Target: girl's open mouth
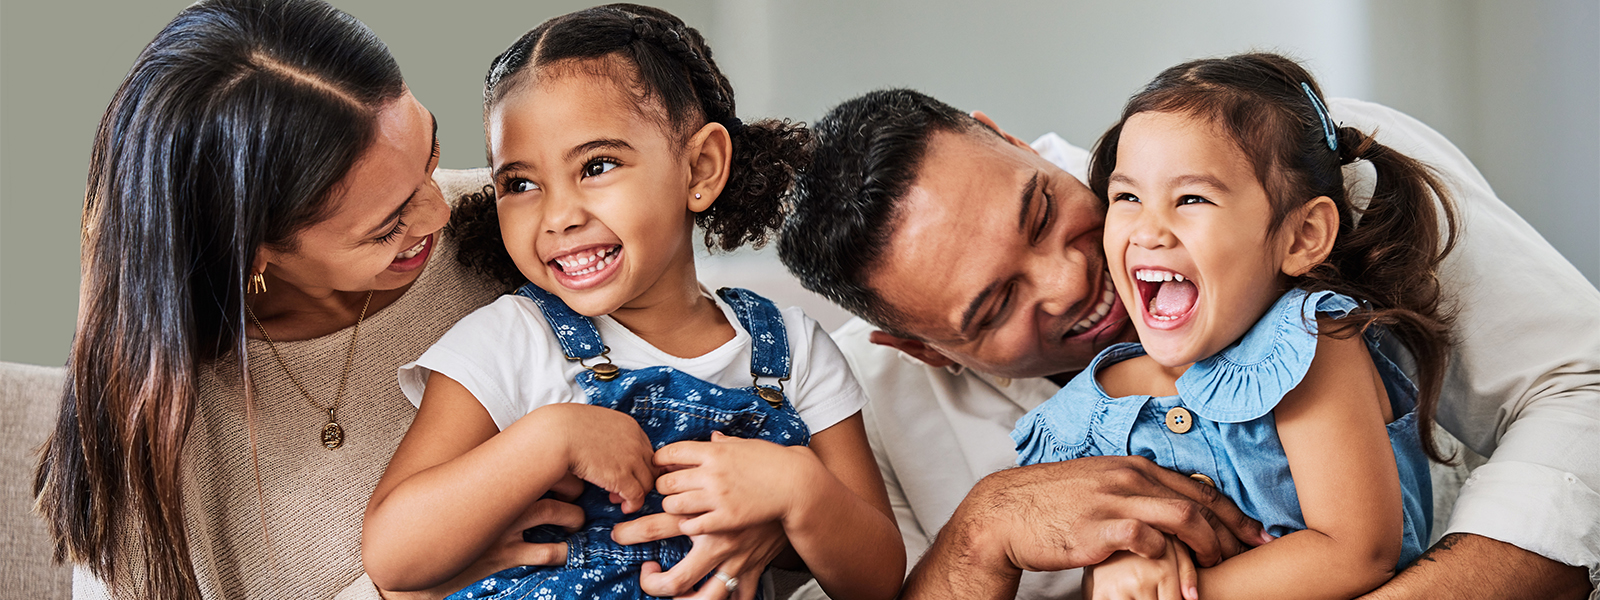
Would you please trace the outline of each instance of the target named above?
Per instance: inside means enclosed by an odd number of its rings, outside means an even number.
[[[559,284],[570,289],[586,289],[600,284],[615,272],[615,266],[620,259],[622,248],[620,244],[611,244],[586,247],[554,258],[546,262]]]
[[[1138,291],[1138,297],[1141,301],[1141,313],[1147,326],[1160,330],[1168,330],[1180,327],[1192,316],[1198,303],[1198,288],[1192,279],[1180,273],[1162,268],[1141,267],[1132,270]]]

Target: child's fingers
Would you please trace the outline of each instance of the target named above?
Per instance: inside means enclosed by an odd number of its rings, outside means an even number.
[[[698,489],[703,489],[704,485],[700,480],[701,470],[691,467],[668,472],[662,475],[655,481],[655,488],[658,493],[668,496]]]
[[[519,541],[515,544],[507,547],[503,552],[503,556],[509,559],[509,564],[513,565],[540,566],[558,566],[566,564],[568,547],[566,543],[528,543]]]
[[[1176,545],[1171,549],[1176,556],[1179,569],[1179,583],[1184,600],[1198,600],[1198,574],[1192,556],[1186,546]]]
[[[718,507],[710,494],[700,490],[694,490],[664,497],[662,504],[663,512],[680,515],[693,515],[708,512]]]
[[[710,445],[708,442],[684,441],[669,444],[656,451],[653,457],[653,463],[658,466],[692,466],[702,464]]]
[[[658,597],[674,597],[686,595],[694,589],[695,584],[710,574],[716,559],[708,549],[697,543],[686,556],[669,570],[664,572],[659,570],[659,565],[653,570],[641,568],[640,589],[647,594]]]
[[[519,541],[522,530],[541,525],[557,525],[569,531],[575,531],[583,525],[585,517],[582,509],[573,504],[549,498],[536,501],[527,508],[508,531],[513,532]]]
[[[583,481],[576,476],[569,472],[552,486],[549,491],[556,499],[568,502],[574,501],[583,491]]]
[[[681,535],[685,535],[680,528],[680,523],[686,519],[682,516],[665,513],[658,513],[619,523],[614,526],[612,536],[616,544],[629,545],[661,540]]]

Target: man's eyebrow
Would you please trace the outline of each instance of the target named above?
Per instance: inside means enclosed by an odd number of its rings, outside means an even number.
[[[971,301],[965,310],[960,321],[959,331],[964,337],[970,329],[971,323],[976,316],[979,309],[984,305],[986,301],[996,290],[1000,285],[1000,281],[996,281],[990,283],[986,288],[979,292],[975,298]]]
[[[1037,170],[1024,186],[1021,195],[1021,207],[1019,215],[1019,230],[1023,231],[1027,231],[1027,225],[1030,220],[1031,208],[1038,185],[1039,174]]]
[[[620,139],[599,139],[583,143],[574,147],[566,153],[564,159],[569,161],[582,154],[595,150],[602,149],[625,150],[633,150],[633,147],[625,141]]]

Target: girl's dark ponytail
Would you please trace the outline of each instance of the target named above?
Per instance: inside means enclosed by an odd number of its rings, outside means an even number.
[[[806,166],[810,132],[804,125],[786,120],[767,119],[744,125],[738,118],[731,84],[715,65],[711,51],[699,33],[669,15],[648,14],[656,9],[613,4],[640,15],[633,18],[633,30],[640,40],[657,46],[687,71],[701,113],[706,121],[722,124],[729,131],[733,147],[729,180],[714,204],[696,217],[696,224],[704,230],[706,247],[730,251],[749,244],[759,247],[780,228],[787,212],[784,199],[797,172]]]
[[[786,198],[796,173],[807,166],[810,131],[802,124],[786,120],[766,119],[732,129],[733,153],[728,181],[716,202],[707,210],[696,216],[696,224],[705,230],[705,242],[708,247],[731,251],[747,244],[760,247],[780,228],[789,209]]]
[[[1366,160],[1377,173],[1372,198],[1365,208],[1353,208],[1356,224],[1341,223],[1339,238],[1327,260],[1300,279],[1296,284],[1307,289],[1329,289],[1370,302],[1373,309],[1352,315],[1345,330],[1363,330],[1373,325],[1383,326],[1406,346],[1415,360],[1420,399],[1416,409],[1419,423],[1431,424],[1447,366],[1452,312],[1441,304],[1441,289],[1437,274],[1440,261],[1455,244],[1456,216],[1446,189],[1428,166],[1378,143],[1372,136],[1350,127],[1338,128],[1339,160],[1343,165]],[[1424,450],[1437,462],[1454,460],[1439,454],[1430,425],[1419,428]]]

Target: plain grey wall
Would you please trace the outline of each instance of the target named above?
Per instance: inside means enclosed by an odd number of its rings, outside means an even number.
[[[1308,1],[1040,0],[985,2],[950,0],[683,0],[658,3],[703,31],[738,92],[741,115],[814,119],[833,103],[876,87],[914,86],[965,109],[983,109],[1024,138],[1053,130],[1086,147],[1114,118],[1125,98],[1162,68],[1191,58],[1258,49],[1283,51],[1306,61],[1331,95],[1360,97],[1396,106],[1439,128],[1475,160],[1499,193],[1593,281],[1600,281],[1600,23],[1600,4],[1592,0],[1318,0]],[[148,0],[142,2],[9,0],[0,5],[0,360],[62,364],[76,311],[78,222],[90,142],[101,111],[138,51],[187,2]],[[483,165],[480,80],[488,61],[521,33],[544,19],[591,4],[582,1],[466,0],[455,3],[334,0],[334,4],[362,19],[390,45],[417,96],[440,120],[445,167],[465,168]],[[774,274],[770,251],[713,259],[703,272],[711,279]]]

